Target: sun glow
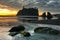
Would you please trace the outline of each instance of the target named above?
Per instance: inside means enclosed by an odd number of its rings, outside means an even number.
[[[4,9],[0,8],[0,15],[5,15],[3,16],[8,15],[16,15],[17,13],[17,11],[15,10]]]
[[[42,15],[43,11],[39,10],[38,14],[39,12],[39,16]]]

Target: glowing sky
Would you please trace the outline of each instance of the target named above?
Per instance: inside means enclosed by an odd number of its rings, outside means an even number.
[[[18,12],[10,10],[6,9],[0,9],[0,15],[14,15]]]
[[[0,15],[10,15],[15,14],[16,16],[17,11],[20,10],[23,6],[28,7],[37,7],[39,10],[40,14],[45,11],[49,11],[55,13],[60,13],[60,0],[0,0]],[[17,8],[18,10],[16,10]],[[41,12],[40,13],[40,11],[41,11]]]
[[[6,5],[0,4],[0,16],[3,15],[1,16],[6,15],[6,16],[9,15],[13,15],[13,16],[17,14],[17,10],[14,8],[10,7]]]

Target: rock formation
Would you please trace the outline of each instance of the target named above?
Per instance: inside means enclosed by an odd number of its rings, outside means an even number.
[[[36,8],[23,8],[23,9],[18,11],[17,16],[38,16],[38,9]]]
[[[60,31],[52,28],[46,27],[38,27],[34,29],[34,32],[37,33],[45,33],[57,35],[60,34]]]

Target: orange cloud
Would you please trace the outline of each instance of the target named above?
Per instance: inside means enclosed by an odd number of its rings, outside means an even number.
[[[8,15],[12,16],[10,15],[14,16],[13,15],[15,16],[16,15],[18,10],[9,6],[4,5],[0,4],[0,16],[4,16]]]
[[[17,13],[17,11],[13,10],[5,9],[1,9],[0,7],[0,15],[16,15]]]

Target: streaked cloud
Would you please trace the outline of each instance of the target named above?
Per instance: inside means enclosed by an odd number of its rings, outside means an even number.
[[[6,3],[4,4],[12,7],[22,8],[22,6],[29,7],[37,7],[42,10],[49,11],[60,11],[60,0],[0,0],[1,2]]]
[[[54,3],[56,1],[50,0],[51,1],[47,2],[47,4]]]

